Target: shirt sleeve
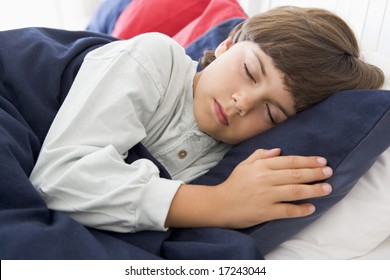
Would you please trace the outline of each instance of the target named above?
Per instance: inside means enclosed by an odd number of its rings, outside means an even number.
[[[171,202],[182,181],[160,179],[158,168],[148,159],[140,159],[131,164],[124,163],[128,150],[143,139],[146,135],[145,127],[152,117],[164,94],[164,77],[160,77],[147,55],[140,55],[148,50],[137,51],[155,45],[149,42],[137,44],[137,40],[115,42],[100,48],[87,55],[67,97],[60,109],[48,133],[30,179],[47,203],[49,208],[65,212],[84,225],[100,229],[122,232],[131,232],[145,230],[165,230],[164,224]],[[159,47],[152,52],[161,51]]]

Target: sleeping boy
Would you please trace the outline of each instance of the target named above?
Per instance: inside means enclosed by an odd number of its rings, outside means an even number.
[[[269,129],[340,90],[380,88],[384,80],[383,72],[359,59],[359,48],[354,34],[343,20],[326,10],[291,7],[282,7],[252,17],[235,27],[229,36],[214,52],[205,54],[202,71],[197,72],[197,65],[173,39],[158,33],[144,34],[129,40],[112,42],[89,53],[86,57],[67,96],[49,130],[30,179],[50,208],[65,212],[84,225],[100,229],[121,232],[133,232],[145,230],[165,230],[171,227],[202,227],[245,228],[274,219],[300,217],[312,214],[316,210],[313,204],[294,204],[296,200],[324,196],[332,191],[328,183],[315,183],[330,177],[332,172],[324,158],[316,156],[280,156],[280,149],[258,150],[236,167],[227,180],[216,186],[199,186],[188,183],[205,173],[218,162],[231,147]],[[129,149],[141,142],[166,169],[173,179],[161,178],[157,166],[148,159],[140,159],[128,165],[125,161]]]

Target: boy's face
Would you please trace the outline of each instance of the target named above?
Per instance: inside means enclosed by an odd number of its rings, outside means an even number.
[[[208,66],[201,72],[197,73],[194,79],[194,115],[199,127],[202,131],[219,140],[231,144],[237,144],[270,128],[295,114],[294,103],[291,93],[284,88],[282,73],[273,66],[272,59],[261,50],[257,44],[245,40],[228,47],[224,50],[217,52],[217,59]]]

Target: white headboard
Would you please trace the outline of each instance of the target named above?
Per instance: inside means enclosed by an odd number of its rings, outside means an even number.
[[[344,19],[351,27],[354,31],[360,43],[362,51],[367,52],[376,52],[390,58],[390,0],[300,0],[238,0],[248,15],[252,15],[256,13],[268,10],[278,6],[287,5],[292,5],[304,7],[315,7],[324,8],[333,11]]]

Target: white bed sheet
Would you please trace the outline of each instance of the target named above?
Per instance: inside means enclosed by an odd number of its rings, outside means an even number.
[[[378,159],[371,168],[357,183],[344,199],[334,206],[312,224],[301,231],[292,238],[283,243],[270,253],[265,256],[268,259],[345,259],[366,258],[389,259],[390,250],[384,249],[390,245],[384,241],[388,239],[390,234],[390,188],[389,183],[382,182],[390,182],[390,148],[388,148]]]
[[[371,251],[365,255],[356,258],[354,259],[361,260],[390,260],[390,236],[386,239]]]

